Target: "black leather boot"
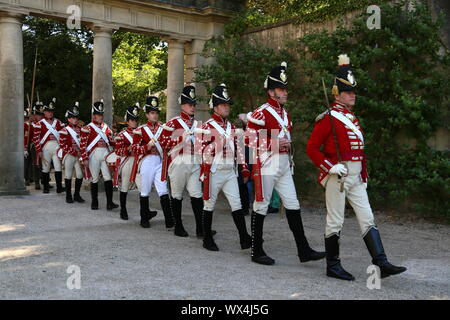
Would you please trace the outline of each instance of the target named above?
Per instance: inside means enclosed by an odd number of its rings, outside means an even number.
[[[72,196],[71,189],[71,185],[72,179],[65,179],[65,183],[66,199],[66,203],[72,203],[74,202]]]
[[[107,210],[112,210],[119,207],[118,205],[113,202],[113,189],[112,180],[109,180],[104,182],[104,186],[107,200]]]
[[[201,239],[204,235],[203,230],[202,220],[203,210],[203,200],[202,198],[198,198],[190,197],[191,201],[192,209],[194,214],[196,226],[196,236]]]
[[[80,196],[80,192],[82,184],[83,179],[75,179],[75,189],[74,196],[73,198],[75,202],[83,203],[86,201]]]
[[[251,227],[252,233],[252,244],[251,257],[252,261],[259,264],[268,265],[273,265],[275,262],[275,260],[271,258],[264,252],[262,244],[263,244],[263,237],[262,239],[263,231],[263,227],[265,216],[252,211],[252,223]]]
[[[150,228],[150,224],[149,219],[150,221],[149,208],[149,198],[147,195],[146,197],[140,196],[140,214],[141,218],[140,223],[141,227],[146,228]]]
[[[175,198],[171,199],[172,206],[172,210],[175,226],[174,233],[176,236],[183,237],[188,237],[188,234],[184,228],[182,221],[181,215],[182,209],[182,200],[179,200]]]
[[[211,228],[212,227],[213,211],[208,211],[204,210],[202,219],[203,227],[204,238],[203,239],[203,247],[208,250],[213,251],[219,251],[219,249],[214,241]]]
[[[33,167],[34,174],[35,190],[40,190],[41,188],[40,179],[41,181],[41,171],[38,165]]]
[[[98,198],[98,183],[93,183],[92,181],[90,185],[91,199],[91,209],[93,210],[97,210],[99,209]]]
[[[326,274],[327,276],[339,279],[351,281],[355,280],[354,276],[347,272],[342,266],[340,262],[339,255],[339,238],[340,238],[338,234],[334,234],[330,236],[325,238],[326,259],[327,265]]]
[[[315,250],[311,249],[304,233],[304,229],[301,216],[301,210],[290,210],[286,209],[286,215],[289,226],[294,236],[298,251],[298,255],[301,263],[319,260],[325,258],[326,254],[325,252],[316,252]]]
[[[55,180],[57,188],[56,191],[58,194],[64,192],[65,190],[65,189],[62,184],[62,172],[60,171],[55,171]]]
[[[244,215],[243,210],[237,210],[232,212],[232,214],[233,220],[239,233],[239,234],[241,249],[246,249],[251,248],[252,240],[251,236],[248,233],[246,228],[246,224]]]
[[[162,208],[165,220],[165,225],[167,229],[169,229],[173,228],[175,224],[173,218],[171,201],[169,196],[170,195],[166,194],[160,197],[160,201],[161,207]]]
[[[128,216],[126,206],[127,196],[127,192],[120,192],[120,218],[123,220],[128,220]]]
[[[42,179],[43,189],[43,193],[49,193],[49,175],[51,174],[43,172],[42,173]]]
[[[378,229],[375,227],[371,227],[364,237],[364,241],[372,258],[372,263],[380,268],[381,274],[381,279],[389,276],[398,274],[406,271],[408,269],[405,267],[392,265],[387,259],[382,243],[380,235]]]

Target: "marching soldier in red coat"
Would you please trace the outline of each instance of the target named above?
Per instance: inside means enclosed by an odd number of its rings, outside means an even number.
[[[79,114],[79,104],[77,101],[75,104],[67,109],[65,115],[67,119],[68,123],[60,132],[60,145],[62,162],[64,165],[65,185],[66,193],[66,202],[71,203],[75,202],[83,203],[84,201],[80,195],[83,178],[83,170],[80,161],[81,157],[80,144],[80,138],[81,128],[78,124]],[[73,197],[72,196],[71,188],[72,184],[72,178],[75,170],[75,191]]]
[[[111,174],[107,165],[105,158],[114,146],[114,142],[111,130],[106,123],[103,122],[104,104],[102,100],[94,103],[92,107],[92,121],[86,126],[82,127],[81,132],[81,138],[80,147],[84,167],[89,169],[89,173],[92,177],[91,186],[91,210],[98,210],[99,206],[98,201],[98,183],[100,172],[101,172],[104,182],[104,186],[107,200],[107,210],[111,210],[119,206],[113,202],[113,186]]]
[[[202,218],[203,207],[202,190],[201,182],[199,181],[200,173],[200,156],[199,154],[200,146],[195,146],[195,133],[201,133],[200,124],[194,117],[196,103],[195,87],[191,85],[184,87],[178,101],[181,106],[181,111],[180,115],[172,119],[165,124],[159,140],[164,150],[164,155],[162,173],[162,180],[166,180],[167,175],[169,176],[172,201],[172,210],[175,222],[175,226],[174,235],[187,238],[188,234],[183,227],[181,216],[182,208],[183,191],[186,188],[190,196],[196,223],[196,233],[198,237],[203,237]]]
[[[24,171],[25,185],[28,186],[30,185],[31,173],[30,167],[31,163],[31,156],[29,151],[30,149],[30,143],[31,137],[30,135],[32,126],[30,120],[30,116],[29,109],[25,109],[24,112]]]
[[[49,193],[49,187],[51,164],[53,163],[55,170],[55,178],[57,189],[57,193],[61,193],[65,190],[62,185],[62,171],[61,162],[57,155],[57,152],[59,148],[59,131],[65,126],[62,122],[54,117],[56,98],[55,98],[47,105],[43,105],[44,118],[37,123],[35,125],[33,129],[33,140],[38,156],[42,162],[42,167],[43,193]]]
[[[133,165],[136,156],[132,148],[133,144],[133,138],[134,134],[133,132],[137,127],[139,116],[139,103],[135,104],[137,105],[129,106],[124,118],[128,126],[119,133],[115,138],[115,153],[119,158],[117,161],[115,170],[114,184],[118,185],[119,175],[120,177],[120,218],[124,220],[128,220],[128,215],[126,205],[127,199],[127,195],[131,185],[130,178]]]
[[[365,141],[358,120],[352,110],[355,104],[356,96],[356,80],[350,65],[350,60],[347,55],[339,55],[339,68],[336,75],[332,92],[335,98],[329,109],[317,117],[315,125],[308,142],[306,151],[311,160],[320,170],[318,181],[325,187],[325,194],[327,210],[327,222],[325,232],[325,240],[327,267],[327,276],[345,280],[354,280],[353,276],[342,267],[339,257],[339,239],[344,220],[346,198],[353,208],[359,223],[363,238],[372,258],[372,263],[380,268],[382,278],[403,272],[407,268],[394,266],[388,262],[381,240],[379,232],[376,226],[366,190],[368,178],[364,149]]]
[[[174,224],[171,209],[171,201],[166,180],[161,179],[163,148],[158,140],[163,130],[162,125],[158,120],[159,114],[159,101],[157,97],[153,96],[148,96],[144,108],[147,120],[147,123],[137,128],[134,133],[133,149],[137,157],[133,169],[132,180],[139,170],[141,180],[140,195],[140,205],[141,225],[144,229],[150,227],[150,219],[156,215],[156,212],[150,211],[149,206],[149,195],[154,185],[159,197],[165,220],[165,225],[167,229],[173,228]]]
[[[204,202],[203,213],[203,228],[204,234],[203,247],[211,251],[218,251],[219,249],[214,241],[211,228],[214,208],[219,193],[221,189],[227,198],[230,205],[234,222],[239,233],[241,248],[246,249],[251,247],[251,238],[247,231],[244,214],[242,210],[242,205],[239,192],[238,177],[236,168],[236,164],[238,164],[245,181],[249,179],[250,173],[245,162],[244,146],[237,142],[237,134],[239,134],[234,125],[227,120],[230,113],[230,106],[232,102],[224,83],[215,88],[210,101],[210,106],[214,111],[211,118],[203,124],[202,129],[205,131],[200,142],[202,146],[202,161],[200,178],[203,182],[203,198]]]
[[[31,126],[29,135],[30,139],[30,151],[32,164],[33,178],[35,185],[35,190],[41,190],[41,178],[42,180],[41,171],[41,161],[38,156],[33,140],[34,136],[35,128],[38,123],[43,117],[43,102],[37,101],[33,107],[32,112],[32,119],[30,122]]]
[[[271,265],[276,262],[263,251],[263,225],[268,209],[273,189],[278,192],[286,209],[286,216],[290,228],[294,236],[298,251],[300,262],[319,260],[325,258],[325,252],[315,252],[309,245],[304,232],[300,207],[292,175],[291,140],[292,123],[287,111],[283,106],[286,102],[288,97],[286,69],[287,65],[284,61],[280,66],[273,68],[267,77],[264,86],[267,91],[268,97],[267,102],[248,115],[247,140],[249,147],[253,148],[256,160],[252,167],[252,175],[255,187],[255,199],[252,216],[252,261],[260,264]]]

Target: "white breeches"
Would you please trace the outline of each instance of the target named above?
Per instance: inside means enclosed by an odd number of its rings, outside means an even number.
[[[143,160],[140,168],[141,184],[141,188],[140,193],[142,197],[147,197],[150,193],[153,185],[155,185],[156,190],[159,196],[163,195],[168,194],[167,181],[161,181],[162,160],[161,160],[160,156],[154,155],[147,155]]]
[[[355,213],[363,236],[369,228],[375,225],[373,213],[369,202],[365,184],[362,181],[360,176],[361,170],[361,162],[356,162],[348,161],[347,164],[349,171],[348,176],[342,178],[344,182],[344,191],[340,193],[340,183],[337,175],[331,175],[325,185],[326,190],[325,191],[327,211],[326,227],[325,234],[327,237],[340,232],[343,226],[345,209],[345,199],[347,198]]]
[[[120,191],[123,192],[128,192],[128,191],[130,187],[130,178],[134,160],[134,157],[129,157],[127,158],[122,158],[122,162],[125,159],[125,163],[121,164],[120,170],[119,174],[121,178],[120,187]]]
[[[264,201],[260,202],[254,202],[253,209],[258,214],[266,215],[268,210],[273,190],[274,189],[277,191],[282,201],[284,207],[289,210],[296,210],[300,209],[300,205],[298,199],[290,167],[289,154],[275,154],[265,163],[261,170],[263,194]]]
[[[239,187],[236,173],[234,169],[234,165],[232,165],[227,168],[219,169],[214,173],[211,173],[210,182],[210,199],[204,201],[204,210],[213,211],[216,203],[218,194],[222,190],[228,201],[230,205],[232,212],[238,210],[242,209],[242,206],[239,191]]]
[[[89,157],[89,167],[92,177],[92,183],[98,183],[99,177],[101,171],[104,181],[108,181],[112,179],[111,174],[107,165],[105,159],[109,152],[107,148],[101,147],[102,148],[96,147]]]
[[[61,162],[57,155],[57,151],[59,147],[58,141],[54,140],[49,140],[44,146],[42,150],[43,154],[42,165],[42,172],[47,173],[49,173],[51,169],[51,165],[52,161],[55,171],[62,171],[61,164]]]
[[[65,179],[72,179],[74,168],[75,170],[75,175],[77,179],[82,179],[83,177],[83,172],[78,158],[70,154],[67,154],[64,159],[64,169]]]
[[[201,183],[199,179],[200,175],[200,165],[195,161],[190,161],[191,155],[178,155],[169,166],[168,175],[170,179],[170,184],[172,197],[179,200],[182,200],[183,192],[186,187],[190,197],[201,198],[202,196],[202,187]]]

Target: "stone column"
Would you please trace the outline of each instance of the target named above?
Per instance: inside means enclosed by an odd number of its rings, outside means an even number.
[[[23,47],[21,15],[0,12],[0,195],[19,195],[28,194],[24,182],[24,147],[23,143],[24,139],[24,84],[23,61]]]
[[[99,101],[103,98],[105,107],[104,120],[110,127],[113,121],[112,80],[112,44],[111,40],[113,29],[109,28],[94,26],[93,30],[94,34],[93,63],[93,72],[92,95],[92,102]]]
[[[167,107],[166,120],[169,120],[174,117],[178,114],[180,110],[178,100],[178,98],[184,86],[184,41],[176,40],[168,40],[168,59],[167,82]]]

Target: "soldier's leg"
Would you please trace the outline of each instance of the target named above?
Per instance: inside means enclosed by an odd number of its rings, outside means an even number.
[[[347,197],[350,204],[354,210],[362,232],[364,241],[372,258],[372,263],[380,268],[382,278],[401,273],[407,270],[405,267],[399,267],[391,264],[388,260],[384,250],[379,231],[375,224],[372,210],[370,206],[366,189],[364,182],[360,181],[359,176],[354,178],[356,181],[354,185],[349,189]]]
[[[152,165],[151,156],[146,156],[142,161],[140,168],[141,183],[140,194],[140,225],[144,228],[150,228],[149,196],[152,188],[152,182],[153,170]]]
[[[58,142],[54,141],[50,141],[49,144],[51,143],[52,149],[52,161],[55,171],[55,181],[57,188],[56,193],[60,193],[64,192],[64,188],[62,184],[62,168],[61,161],[57,155],[57,151],[59,148]]]
[[[64,160],[64,171],[65,183],[66,199],[66,203],[73,203],[73,200],[71,190],[71,186],[73,171],[75,164],[77,160],[73,155],[67,154],[63,160]]]
[[[75,169],[75,177],[76,175],[75,184],[75,188],[74,195],[73,197],[74,201],[81,203],[85,202],[85,200],[80,196],[80,192],[82,184],[83,178],[83,172],[79,159],[76,159],[74,167]]]
[[[101,155],[98,148],[96,149],[94,149],[94,150],[90,156],[89,161],[89,167],[92,178],[90,189],[91,193],[91,209],[94,210],[98,210],[99,207],[98,202],[98,183],[100,171]]]
[[[120,191],[120,218],[123,220],[128,220],[128,215],[126,205],[127,200],[127,196],[130,185],[130,181],[131,172],[134,160],[134,157],[129,157],[120,169],[121,182]]]
[[[168,230],[174,227],[174,220],[172,210],[172,203],[170,198],[168,190],[167,181],[161,181],[162,164],[160,159],[155,171],[154,181],[153,182],[159,196],[160,200],[161,207],[164,215],[165,221],[165,225]]]
[[[170,184],[172,199],[172,211],[174,219],[175,224],[174,235],[187,238],[188,234],[184,228],[181,215],[182,211],[182,206],[183,192],[185,188],[187,182],[190,175],[189,166],[182,164],[172,163],[169,168],[168,175],[169,173]],[[177,158],[174,159],[177,161]]]
[[[52,156],[51,149],[49,146],[49,142],[43,147],[42,152],[43,156],[42,163],[42,175],[43,193],[49,193],[49,186],[50,176],[51,164]]]
[[[327,266],[327,270],[326,272],[327,276],[345,280],[355,280],[354,276],[349,273],[342,267],[339,256],[340,250],[339,251],[340,232],[343,226],[345,209],[345,199],[349,181],[346,179],[345,188],[344,192],[340,192],[340,183],[337,175],[331,175],[325,186],[325,192],[327,212],[325,235],[325,243]]]
[[[199,179],[200,175],[200,169],[199,165],[195,165],[196,169],[192,172],[188,179],[187,183],[186,188],[190,196],[192,208],[194,214],[196,225],[196,236],[199,238],[203,238],[203,227],[202,223],[203,209],[203,198],[202,185]]]
[[[107,200],[107,210],[111,210],[119,207],[119,205],[115,204],[113,201],[113,186],[111,173],[106,162],[105,157],[106,157],[108,153],[107,149],[102,149],[102,158],[100,164],[102,174],[104,181],[105,192]]]
[[[251,247],[252,240],[250,236],[247,231],[244,213],[242,209],[242,203],[240,197],[238,181],[235,175],[234,170],[230,170],[225,178],[225,182],[222,188],[222,190],[228,201],[231,207],[233,220],[238,231],[240,241],[241,249],[247,249]]]
[[[38,163],[39,163],[34,145],[32,145],[30,149],[31,149],[32,168],[33,174],[33,178],[35,185],[35,190],[40,190],[41,170]]]

